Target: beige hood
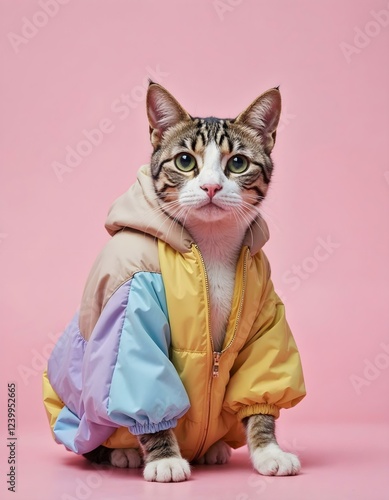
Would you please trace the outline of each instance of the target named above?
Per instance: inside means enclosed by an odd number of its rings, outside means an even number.
[[[162,240],[181,253],[189,252],[191,245],[195,242],[187,230],[161,210],[153,186],[149,165],[144,165],[139,169],[136,182],[121,196],[115,201],[109,212],[105,226],[111,236],[125,228],[131,228],[150,235]],[[245,238],[244,245],[249,247],[252,255],[256,254],[270,238],[267,223],[259,216],[252,225]]]

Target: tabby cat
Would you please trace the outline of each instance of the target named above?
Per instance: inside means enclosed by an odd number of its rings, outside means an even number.
[[[273,164],[270,155],[274,145],[281,111],[281,100],[278,88],[271,89],[261,95],[235,119],[192,118],[168,91],[158,84],[150,82],[147,97],[147,109],[152,147],[151,170],[155,193],[162,211],[186,228],[200,249],[208,275],[212,340],[215,352],[221,351],[231,308],[237,262],[245,236],[260,213],[260,206],[268,191],[273,169]],[[190,477],[190,465],[182,456],[173,429],[138,436],[141,453],[134,449],[119,449],[111,450],[101,447],[85,455],[90,459],[97,461],[109,460],[113,466],[134,468],[145,464],[144,477],[150,481],[182,481]],[[296,455],[282,451],[276,441],[274,415],[256,414],[243,419],[249,450],[254,468],[263,475],[296,475],[301,468]],[[223,441],[217,441],[197,462],[205,464],[228,463],[232,449]]]

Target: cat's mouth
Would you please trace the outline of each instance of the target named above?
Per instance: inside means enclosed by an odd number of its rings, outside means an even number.
[[[198,208],[203,209],[201,208],[212,209],[217,209],[222,210],[226,209],[221,205],[221,203],[214,199],[208,199],[201,203]]]
[[[195,209],[197,213],[202,219],[210,221],[210,220],[221,219],[229,213],[228,206],[224,206],[218,203],[213,200],[208,200],[199,205]]]

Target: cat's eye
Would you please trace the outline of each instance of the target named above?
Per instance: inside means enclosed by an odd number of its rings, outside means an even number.
[[[237,155],[230,157],[227,163],[227,167],[230,172],[236,174],[240,174],[244,172],[248,169],[249,163],[247,159],[242,155]]]
[[[196,166],[197,165],[196,161],[194,157],[188,153],[179,153],[175,158],[175,164],[178,169],[184,172],[189,172],[193,170]]]

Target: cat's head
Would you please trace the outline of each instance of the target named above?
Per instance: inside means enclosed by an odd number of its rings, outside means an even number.
[[[184,224],[189,221],[206,222],[228,220],[241,220],[249,224],[259,213],[258,207],[266,195],[272,174],[273,164],[270,155],[274,145],[281,109],[281,98],[278,88],[271,89],[261,95],[234,119],[202,118],[193,118],[188,113],[168,91],[158,84],[150,82],[147,95],[147,110],[150,128],[151,143],[154,149],[151,159],[151,170],[155,191],[161,206],[164,211]]]

